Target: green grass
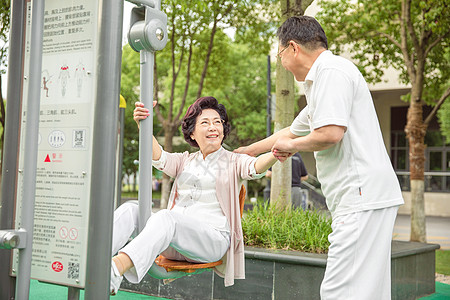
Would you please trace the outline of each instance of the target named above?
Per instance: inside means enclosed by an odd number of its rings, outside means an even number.
[[[121,197],[124,198],[137,198],[138,196],[138,192],[123,192],[122,190]]]
[[[450,275],[450,250],[440,250],[436,251],[436,273],[447,275]]]
[[[125,189],[123,189],[121,195],[122,198],[138,198],[138,191],[134,191]],[[161,191],[152,191],[152,198],[155,199],[161,199]]]
[[[244,241],[245,245],[275,249],[292,250],[297,250],[306,252],[323,253],[327,253],[329,245],[328,236],[331,232],[331,220],[320,213],[316,211],[304,211],[300,209],[294,209],[280,210],[266,203],[256,205],[252,210],[245,213],[242,220],[242,224],[244,235]]]

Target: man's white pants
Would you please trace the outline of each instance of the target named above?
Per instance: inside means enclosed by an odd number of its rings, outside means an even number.
[[[332,223],[332,232],[329,236],[330,245],[324,279],[322,283],[320,292],[322,300],[336,299],[349,300],[380,300],[391,299],[391,243],[393,228],[398,209],[398,206],[354,213],[336,217]]]
[[[159,254],[163,254],[166,258],[177,260],[185,260],[195,262],[213,262],[221,259],[225,254],[229,247],[230,243],[229,235],[221,232],[215,229],[209,225],[198,221],[189,216],[185,215],[165,209],[151,215],[144,228],[131,242],[121,249],[127,242],[138,227],[138,214],[139,210],[137,201],[132,201],[122,204],[114,213],[113,242],[112,253],[121,252],[125,253],[129,256],[135,266],[124,274],[130,282],[137,283],[141,281],[144,276],[154,263],[154,261]]]

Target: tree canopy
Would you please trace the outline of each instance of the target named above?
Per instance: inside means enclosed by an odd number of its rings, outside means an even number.
[[[127,105],[125,110],[124,133],[124,152],[122,173],[129,175],[137,173],[138,166],[133,162],[139,159],[139,147],[138,145],[139,135],[136,124],[133,119],[134,103],[139,100],[139,88],[140,58],[139,54],[132,50],[130,46],[126,45],[123,49],[122,56],[121,89],[121,94],[127,102]]]
[[[4,74],[6,70],[5,69],[7,65],[6,63],[7,53],[7,49],[8,49],[7,45],[10,23],[10,0],[0,0],[0,74]]]
[[[5,102],[3,98],[2,83],[4,79],[4,74],[6,73],[7,63],[8,39],[10,24],[10,0],[0,0],[0,122],[1,126],[0,131],[0,152],[3,153],[4,136],[5,118]],[[0,174],[2,169],[2,164],[0,160]]]
[[[271,0],[246,1],[229,0],[217,1],[186,1],[174,0],[168,2],[163,8],[168,15],[169,23],[169,42],[165,49],[158,55],[158,91],[164,92],[157,95],[160,103],[166,109],[161,114],[157,108],[156,113],[161,123],[171,123],[172,127],[178,128],[186,103],[190,104],[203,94],[203,90],[207,85],[210,90],[214,90],[214,86],[222,85],[227,79],[230,65],[225,63],[229,55],[230,43],[251,45],[249,55],[268,54],[272,35],[275,27],[273,23],[276,17]],[[233,41],[224,33],[228,30],[235,32]],[[170,127],[165,126],[165,132]]]
[[[450,86],[450,56],[449,52],[450,32],[450,7],[446,0],[411,0],[407,1],[385,0],[333,1],[321,0],[320,5],[322,9],[317,16],[325,30],[331,47],[337,54],[347,51],[351,53],[353,59],[368,82],[375,83],[380,82],[389,65],[400,72],[399,81],[405,84],[422,85],[421,100],[432,106],[438,104],[440,98]],[[409,6],[410,12],[409,18],[405,13]],[[419,77],[417,72],[423,73],[423,80]]]
[[[275,8],[277,2],[272,0],[244,1],[233,0],[211,1],[192,1],[172,0],[162,2],[162,10],[168,15],[168,45],[156,54],[154,97],[159,103],[155,109],[154,126],[155,135],[164,135],[163,145],[167,151],[182,150],[172,143],[173,136],[180,135],[179,125],[188,105],[194,102],[199,96],[210,95],[216,97],[220,103],[225,104],[231,120],[233,131],[226,144],[234,147],[241,143],[246,143],[265,136],[265,118],[267,57],[272,43],[277,17]],[[126,46],[123,51],[121,94],[128,100],[125,127],[125,152],[131,154],[125,163],[124,171],[130,174],[136,171],[133,161],[137,159],[138,135],[132,116],[135,101],[139,100],[139,55]]]

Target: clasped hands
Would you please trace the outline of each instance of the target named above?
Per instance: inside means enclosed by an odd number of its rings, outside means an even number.
[[[271,151],[275,158],[281,162],[285,161],[295,153],[297,152],[292,144],[293,139],[292,139],[288,137],[279,137],[271,149]]]
[[[274,144],[271,149],[271,151],[274,157],[281,162],[285,161],[295,153],[297,152],[292,142],[293,140],[288,137],[280,137]],[[244,146],[234,150],[234,152],[238,153],[247,154],[251,156],[255,156],[259,154],[258,152],[254,152],[254,149],[251,148],[251,146]]]

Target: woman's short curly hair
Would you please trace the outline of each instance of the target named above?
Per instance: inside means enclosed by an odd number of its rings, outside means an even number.
[[[198,98],[192,105],[190,105],[182,121],[182,131],[185,139],[187,143],[194,147],[199,147],[197,142],[191,138],[191,135],[195,129],[197,117],[201,114],[203,110],[208,109],[213,109],[218,112],[223,124],[223,131],[224,137],[222,143],[226,139],[229,134],[231,130],[231,126],[228,120],[228,116],[224,105],[218,103],[217,99],[210,96]]]

